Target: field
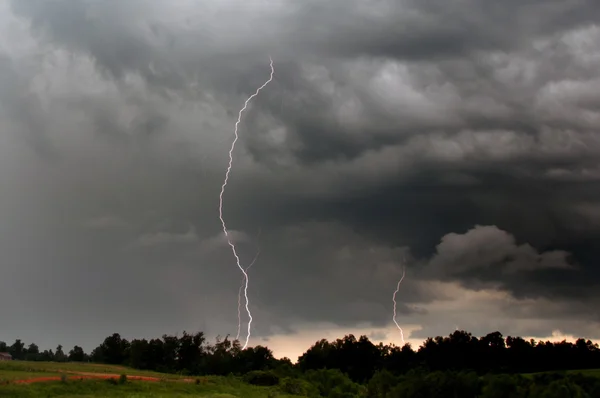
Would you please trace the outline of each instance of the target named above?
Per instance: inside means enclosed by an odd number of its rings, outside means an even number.
[[[584,369],[580,370],[569,370],[560,372],[558,373],[573,374],[581,374],[585,376],[592,377],[600,378],[600,369]],[[523,376],[528,377],[533,377],[534,375],[546,373],[557,373],[555,372],[538,372],[534,373],[526,373],[522,374]]]
[[[175,375],[136,370],[120,366],[102,365],[96,364],[8,361],[0,363],[0,397],[37,397],[58,396],[66,398],[71,397],[183,397],[229,398],[243,397],[252,398],[270,398],[301,397],[283,394],[275,387],[259,387],[249,385],[234,377],[221,377],[213,376],[194,378],[187,378]],[[128,375],[127,382],[122,384],[117,381],[122,374]]]

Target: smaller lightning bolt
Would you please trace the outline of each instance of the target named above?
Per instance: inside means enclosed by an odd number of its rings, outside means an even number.
[[[238,326],[236,338],[239,342],[239,338],[241,330],[241,294],[245,284],[246,280],[245,276],[243,276],[238,293]],[[257,244],[257,251],[255,257],[249,265],[245,270],[246,274],[247,274],[249,270],[254,264],[258,258],[260,254],[260,248],[259,241],[262,230],[259,226],[257,237],[256,236]]]
[[[396,297],[397,293],[399,292],[400,286],[405,276],[405,266],[403,263],[403,268],[402,275],[401,279],[398,282],[396,290],[394,291],[392,299],[393,299],[393,321],[399,330],[401,336],[402,346],[406,345],[405,344],[403,329],[401,328],[396,319],[397,306]]]
[[[241,282],[238,292],[238,326],[237,331],[236,338],[239,342],[239,338],[241,331],[241,303],[242,291],[245,285],[246,281],[246,276],[243,276]],[[260,250],[257,250],[257,252],[254,258],[245,271],[247,276],[247,274],[249,270],[254,264],[258,258],[259,254],[260,254]]]

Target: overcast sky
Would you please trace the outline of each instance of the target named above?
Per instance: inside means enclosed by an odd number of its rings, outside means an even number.
[[[392,322],[392,293],[406,263],[406,276],[398,294],[398,321],[416,347],[426,336],[447,335],[458,328],[480,335],[497,330],[504,334],[548,338],[566,335],[600,339],[600,245],[600,24],[600,5],[594,0],[452,0],[168,0],[0,0],[0,339],[11,343],[18,337],[46,348],[78,344],[89,350],[114,331],[130,339],[203,329],[209,336],[237,334],[237,291],[242,278],[220,228],[218,201],[237,114],[247,97],[270,77],[269,56],[274,59],[275,79],[254,99],[241,121],[233,171],[225,195],[225,217],[246,266],[260,247],[260,256],[250,271],[250,306],[254,319],[250,345],[267,344],[277,355],[295,358],[318,339],[367,334],[377,341],[400,343],[399,333]]]

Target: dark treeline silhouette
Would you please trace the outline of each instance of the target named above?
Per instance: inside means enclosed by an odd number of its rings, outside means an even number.
[[[8,352],[17,360],[44,361],[80,361],[124,365],[139,369],[191,375],[245,375],[256,384],[269,384],[284,377],[288,390],[316,396],[354,397],[358,396],[381,397],[438,396],[434,392],[426,394],[422,392],[440,383],[459,396],[497,396],[484,394],[485,382],[489,391],[514,390],[514,395],[496,395],[509,397],[534,396],[523,391],[554,383],[578,385],[588,383],[584,391],[595,391],[596,385],[582,379],[565,378],[561,379],[538,376],[524,379],[516,374],[600,368],[600,348],[589,340],[579,339],[574,343],[525,340],[519,337],[503,337],[501,333],[494,332],[479,338],[464,331],[455,331],[447,337],[428,338],[416,351],[409,345],[399,346],[372,343],[365,335],[358,338],[352,335],[333,341],[319,340],[300,357],[294,366],[288,358],[276,359],[267,347],[257,346],[242,350],[238,341],[218,338],[214,344],[209,343],[202,332],[191,334],[184,332],[181,336],[164,335],[160,338],[126,340],[116,333],[108,337],[88,355],[78,345],[65,354],[62,347],[41,352],[36,344],[25,345],[20,339],[10,346],[0,341],[0,352]],[[574,391],[581,387],[565,387]]]
[[[89,362],[119,365],[124,365],[143,370],[150,370],[162,372],[195,375],[209,374],[213,375],[244,374],[254,370],[266,370],[284,367],[293,368],[290,359],[275,359],[271,350],[262,346],[250,347],[242,350],[238,340],[222,339],[218,337],[215,344],[208,344],[202,332],[191,334],[184,332],[181,336],[164,335],[160,338],[150,339],[134,339],[129,341],[116,333],[108,337],[88,355],[77,345],[66,355],[60,345],[55,350],[39,351],[37,344],[30,344],[26,349],[24,344],[19,338],[10,346],[0,340],[0,352],[9,352],[14,360],[70,362]]]
[[[464,331],[456,331],[447,337],[427,338],[421,347],[415,352],[409,344],[402,347],[381,344],[375,345],[364,336],[357,339],[350,335],[332,342],[320,340],[299,358],[298,365],[302,370],[326,368],[339,369],[356,382],[364,382],[372,377],[376,370],[385,369],[394,374],[403,374],[412,369],[422,369],[430,371],[453,370],[451,371],[470,370],[478,374],[493,373],[525,373],[577,369],[600,368],[600,348],[589,340],[578,339],[574,344],[566,341],[558,342],[527,341],[519,337],[510,337],[504,338],[499,331],[478,338]]]

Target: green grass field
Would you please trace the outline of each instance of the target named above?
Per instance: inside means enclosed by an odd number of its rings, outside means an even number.
[[[15,371],[26,372],[31,374],[35,373],[32,377],[38,377],[37,373],[51,373],[54,375],[59,375],[63,372],[76,372],[89,373],[112,374],[121,374],[145,376],[174,379],[182,377],[178,375],[166,374],[150,371],[143,371],[116,365],[109,365],[86,363],[66,362],[68,363],[44,362],[12,361],[0,361],[0,380],[2,378],[1,374],[5,371]]]
[[[249,385],[234,377],[224,377],[212,376],[197,378],[201,381],[196,385],[195,378],[191,378],[194,382],[183,382],[183,377],[175,375],[141,371],[119,366],[92,364],[13,361],[0,362],[0,397],[40,397],[57,396],[65,398],[70,397],[187,397],[224,398],[300,398],[300,396],[285,395],[275,387],[260,387]],[[158,382],[140,381],[128,381],[124,384],[117,384],[108,380],[76,380],[76,373],[108,374],[157,377],[162,380]],[[25,384],[18,384],[14,381],[42,377],[60,377],[63,373],[67,376],[66,382],[58,381],[50,381]]]
[[[104,380],[86,380],[82,381],[52,382],[37,383],[25,385],[8,385],[0,386],[0,397],[48,397],[52,396],[69,397],[171,397],[242,398],[266,398],[273,397],[282,398],[286,397],[292,398],[292,396],[278,393],[276,389],[263,388],[246,385],[242,383],[233,383],[226,381],[217,381],[198,385],[186,383],[162,382],[155,383],[134,381],[121,385],[113,385]]]
[[[568,371],[566,372],[569,373],[580,373],[586,376],[593,377],[599,377],[600,379],[600,369],[585,369],[587,370]]]
[[[148,371],[141,371],[121,366],[79,363],[30,362],[21,361],[0,362],[0,398],[7,397],[85,397],[89,398],[100,397],[176,397],[233,398],[300,398],[304,396],[296,396],[283,393],[279,387],[258,387],[247,384],[235,377],[204,376],[196,378]],[[121,375],[155,377],[161,381],[143,381],[129,380],[122,385],[114,380],[93,379],[79,380],[77,375]],[[47,377],[60,377],[66,375],[66,381],[47,381],[31,383],[17,383],[17,381]],[[581,373],[588,376],[600,377],[600,369],[569,371],[565,373]],[[526,374],[527,378],[533,374]]]
[[[596,377],[600,378],[600,369],[583,369],[581,370],[568,370],[563,372],[566,374],[581,374],[590,377]],[[538,374],[549,373],[557,373],[555,372],[539,372],[535,373],[529,373],[521,374],[526,377],[531,377]]]

